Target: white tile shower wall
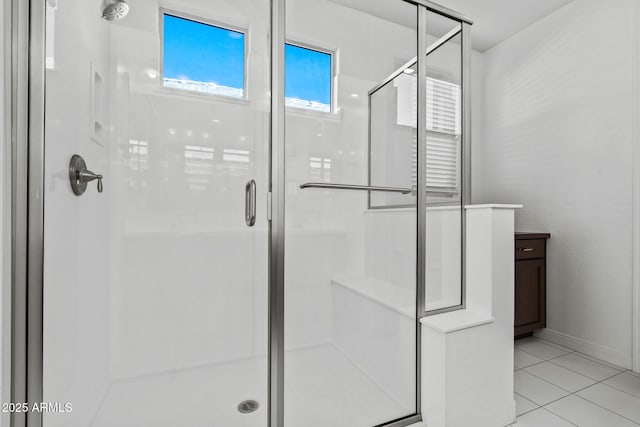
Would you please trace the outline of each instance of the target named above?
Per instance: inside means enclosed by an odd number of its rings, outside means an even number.
[[[244,3],[220,1],[213,10],[207,1],[174,2],[138,1],[125,20],[112,26],[112,60],[116,89],[114,99],[115,136],[113,150],[113,176],[118,178],[112,218],[114,231],[112,240],[114,279],[111,287],[112,311],[112,369],[115,377],[125,377],[264,355],[266,351],[267,312],[266,199],[269,118],[267,97],[269,80],[268,2]],[[160,43],[158,17],[160,6],[177,12],[247,29],[248,100],[232,101],[167,90],[161,87]],[[244,222],[244,184],[251,179],[257,180],[257,224],[249,229]]]
[[[45,424],[49,426],[82,426],[91,424],[91,418],[108,386],[109,374],[109,304],[110,256],[108,243],[110,231],[110,199],[115,181],[109,173],[109,152],[106,139],[103,147],[91,140],[89,134],[90,65],[103,76],[104,93],[109,93],[109,24],[100,18],[98,1],[71,0],[58,3],[57,10],[50,18],[55,20],[55,32],[47,36],[55,48],[55,65],[46,70],[47,87],[46,94],[45,200],[44,239],[44,327],[44,401],[73,402],[74,419],[70,421],[62,414],[44,413]],[[83,197],[77,197],[72,193],[68,180],[68,163],[72,153],[82,154],[90,169],[105,174],[105,192],[97,194],[95,183],[89,186]],[[103,104],[105,130],[110,124],[108,108]],[[78,31],[64,30],[73,27]]]
[[[213,12],[207,2],[161,3],[164,7],[248,29],[248,102],[215,101],[162,91],[147,70],[159,70],[156,1],[139,1],[126,20],[112,26],[112,54],[116,88],[114,168],[118,189],[112,205],[124,218],[113,224],[112,338],[112,368],[116,376],[126,376],[256,355],[266,350],[266,223],[256,237],[243,229],[244,183],[251,178],[240,170],[209,187],[198,197],[189,186],[188,171],[180,168],[186,145],[213,147],[215,156],[223,156],[225,148],[244,149],[249,153],[260,191],[265,189],[268,148],[268,104],[263,96],[268,91],[268,59],[267,28],[255,23],[269,12],[256,7],[238,11],[237,2],[222,2]],[[325,178],[333,182],[366,183],[366,91],[395,67],[376,58],[412,57],[414,51],[400,42],[412,30],[329,2],[289,2],[288,7],[288,39],[339,50],[338,102],[341,112],[328,116],[290,110],[287,116],[287,318],[297,320],[287,323],[287,347],[298,347],[331,341],[331,278],[363,273],[364,229],[362,218],[367,199],[361,194],[298,189],[301,183],[312,180],[309,165],[311,156],[332,160]],[[354,27],[375,29],[380,36],[371,41],[363,32],[352,32]],[[155,175],[147,170],[148,164],[161,165],[163,161],[167,166],[153,168],[166,171]],[[258,200],[258,219],[264,219],[265,200]],[[335,31],[328,32],[320,22],[336,22]],[[243,251],[250,253],[243,264],[234,261]]]
[[[327,1],[303,1],[289,1],[287,8],[287,38],[337,51],[337,105],[340,110],[334,119],[306,117],[292,112],[287,115],[287,157],[289,164],[287,171],[288,191],[287,198],[288,230],[336,231],[342,234],[346,253],[337,268],[324,270],[321,279],[329,292],[330,279],[347,275],[362,275],[364,268],[364,212],[366,208],[366,193],[353,192],[298,190],[300,182],[310,181],[308,159],[313,156],[331,159],[331,170],[324,180],[339,183],[367,184],[367,92],[395,69],[395,62],[405,61],[415,55],[415,30]],[[304,270],[288,269],[288,289],[304,286],[308,274]],[[315,250],[316,257],[302,265],[314,264],[318,259],[334,257],[330,252]],[[286,257],[297,257],[300,247],[289,243]],[[302,243],[313,247],[318,245],[309,241]],[[289,307],[297,305],[293,301]]]
[[[321,116],[290,110],[286,118],[287,233],[286,244],[286,309],[287,327],[285,334],[287,348],[331,340],[333,323],[339,315],[330,280],[342,277],[364,276],[366,250],[365,225],[366,193],[299,189],[300,183],[319,180],[310,174],[309,159],[313,157],[331,160],[331,168],[325,172],[321,180],[334,183],[367,184],[368,91],[393,71],[397,65],[415,56],[415,30],[329,1],[294,0],[287,3],[287,39],[335,51],[337,62],[337,115]],[[360,319],[349,325],[366,336],[370,330]],[[414,254],[413,238],[400,243],[400,248]],[[408,5],[398,15],[415,16],[415,11]],[[392,373],[398,364],[387,366],[386,372]],[[289,370],[285,375],[295,376],[296,372]]]
[[[412,208],[404,209],[382,210],[369,210],[365,216],[366,235],[365,276],[374,278],[400,286],[410,291],[415,288],[416,272],[416,251],[415,247],[416,225],[416,210]]]
[[[109,313],[98,312],[94,351],[108,355],[108,373],[117,378],[263,354],[266,347],[266,225],[264,221],[264,191],[268,142],[268,104],[266,100],[269,60],[266,21],[255,17],[268,15],[268,10],[253,6],[244,10],[235,2],[219,2],[214,12],[207,1],[162,3],[163,7],[248,29],[249,100],[245,102],[214,101],[165,91],[158,87],[159,49],[157,1],[138,1],[124,21],[108,25],[96,19],[90,6],[60,19],[66,19],[88,23],[85,32],[92,35],[94,25],[101,40],[82,47],[82,61],[88,62],[89,52],[101,57],[97,64],[112,87],[113,137],[103,147],[77,142],[84,152],[97,155],[86,160],[96,169],[109,168],[102,201],[106,208],[95,215],[81,214],[79,222],[107,218],[108,225],[78,238],[91,242],[108,241],[101,265],[92,270],[108,269],[98,282],[96,294],[81,288],[74,277],[51,276],[52,283],[66,283],[59,298],[46,303],[57,310],[63,310],[62,298],[84,301],[86,307],[101,307]],[[321,116],[290,111],[287,117],[288,169],[287,315],[300,321],[288,323],[287,345],[293,347],[323,343],[332,339],[331,278],[364,273],[364,195],[333,192],[302,192],[298,184],[310,180],[309,157],[331,158],[331,182],[366,183],[366,91],[396,66],[378,58],[406,59],[415,53],[402,42],[412,30],[332,3],[290,2],[289,38],[339,51],[338,105],[344,108],[334,116]],[[184,162],[186,146],[213,147],[215,156],[224,156],[226,147],[245,150],[256,173],[250,177],[240,168],[230,170],[224,180],[200,193]],[[259,189],[257,233],[243,232],[243,191],[236,191],[250,178],[257,178]],[[75,115],[76,123],[65,117],[66,129],[78,132],[85,122],[82,101],[74,101],[75,110],[65,104],[60,114]],[[67,162],[52,151],[49,170],[59,171]],[[59,272],[49,260],[51,273],[72,275],[86,267],[69,266]],[[62,45],[55,66],[64,66],[65,56],[79,53]],[[55,191],[68,191],[62,175],[50,176]],[[319,23],[340,19],[339,31],[329,32]],[[352,29],[370,27],[380,36],[374,39]],[[64,230],[51,228],[50,242],[59,241]],[[51,84],[61,102],[63,85]],[[87,77],[78,70],[73,81],[84,81]],[[245,263],[237,263],[238,254],[247,254]],[[60,323],[50,322],[51,331],[60,329]],[[58,14],[62,15],[75,5],[70,3]],[[94,280],[91,274],[82,283]]]
[[[613,8],[609,3],[592,0],[576,0],[488,51],[485,55],[484,143],[474,143],[473,151],[477,193],[474,201],[521,203],[525,206],[516,216],[516,230],[550,231],[547,262],[547,328],[556,332],[555,337],[563,337],[581,345],[580,350],[619,365],[631,367],[631,285],[632,141],[632,52],[633,0],[620,0]]]
[[[369,210],[365,216],[366,235],[365,276],[377,279],[400,286],[413,295],[415,287],[415,246],[416,212],[414,208],[379,210]],[[426,294],[427,310],[459,305],[461,292],[460,260],[461,252],[460,239],[451,236],[460,236],[460,207],[427,207],[427,234],[426,257],[427,261]]]

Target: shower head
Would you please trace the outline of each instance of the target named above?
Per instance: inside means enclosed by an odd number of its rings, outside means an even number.
[[[102,18],[108,21],[117,21],[123,18],[127,15],[129,11],[129,7],[125,0],[106,0],[105,3],[102,14]]]

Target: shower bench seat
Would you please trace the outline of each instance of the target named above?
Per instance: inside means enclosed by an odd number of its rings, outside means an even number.
[[[332,284],[350,291],[401,315],[410,319],[415,319],[416,314],[415,303],[415,289],[372,277],[353,277],[349,278],[341,278],[332,280]]]
[[[352,277],[331,280],[332,308],[332,336],[334,346],[352,361],[370,380],[378,385],[394,402],[415,402],[415,370],[410,367],[415,366],[416,321],[415,291],[411,288],[370,277]]]

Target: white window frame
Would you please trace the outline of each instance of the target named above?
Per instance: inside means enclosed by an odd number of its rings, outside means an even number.
[[[158,77],[158,86],[162,90],[170,93],[233,102],[246,103],[250,100],[249,85],[248,67],[249,39],[249,29],[209,19],[173,9],[160,7],[158,24],[159,32],[159,54]],[[243,97],[237,97],[221,94],[195,91],[164,86],[164,16],[167,15],[226,30],[242,33],[244,42],[243,63]]]
[[[285,39],[285,46],[289,45],[330,55],[331,65],[331,72],[330,103],[329,111],[322,111],[304,107],[286,105],[286,93],[285,96],[285,110],[288,112],[302,113],[304,115],[318,115],[324,117],[334,115],[338,113],[337,103],[338,73],[337,61],[338,55],[338,50],[325,48],[309,43],[298,41],[295,39]],[[286,75],[286,66],[285,68],[285,77]]]

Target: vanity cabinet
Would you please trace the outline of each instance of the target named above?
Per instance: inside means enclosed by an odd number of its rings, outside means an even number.
[[[545,233],[515,233],[515,303],[514,336],[530,335],[534,330],[546,327],[546,243],[551,234]]]

